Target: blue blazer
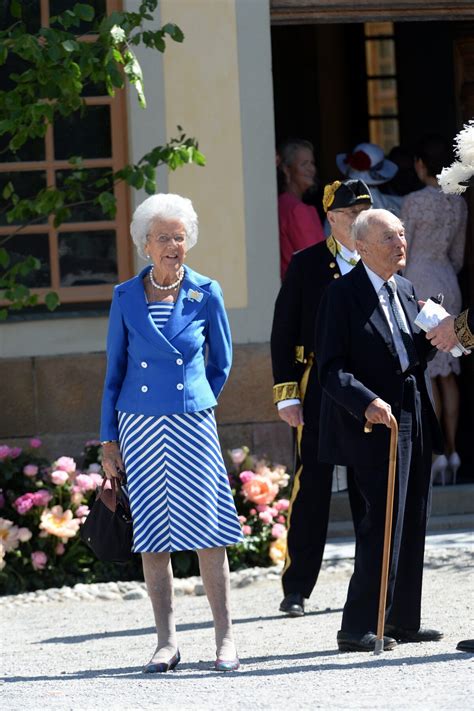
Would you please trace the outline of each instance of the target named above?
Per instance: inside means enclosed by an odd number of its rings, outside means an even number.
[[[231,334],[219,283],[184,266],[185,275],[174,308],[162,332],[156,328],[148,312],[142,277],[152,268],[148,266],[137,276],[115,287],[110,313],[107,343],[107,368],[103,393],[100,440],[118,440],[117,411],[154,416],[199,411],[216,405],[218,397],[227,379],[231,367],[232,353]]]

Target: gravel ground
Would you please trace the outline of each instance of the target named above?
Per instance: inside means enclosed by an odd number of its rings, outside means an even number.
[[[474,691],[473,656],[455,651],[460,638],[474,637],[473,557],[464,546],[429,550],[425,570],[424,601],[424,625],[442,628],[446,637],[439,643],[399,645],[396,650],[375,657],[370,654],[338,653],[335,642],[352,562],[341,558],[326,562],[304,618],[288,619],[277,612],[281,594],[279,580],[262,578],[232,591],[235,629],[242,667],[237,673],[219,674],[211,670],[214,656],[212,621],[205,596],[187,594],[176,599],[177,617],[182,661],[175,672],[150,677],[141,674],[141,665],[149,659],[156,643],[148,599],[64,599],[25,604],[19,600],[0,606],[3,634],[2,652],[4,673],[1,691],[1,708],[7,710],[68,709],[234,709],[273,710],[290,706],[294,709],[472,709]]]

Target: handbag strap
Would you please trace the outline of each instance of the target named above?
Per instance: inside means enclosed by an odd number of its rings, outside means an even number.
[[[100,487],[97,492],[96,499],[97,500],[102,497],[105,491],[107,491],[106,486],[108,480],[110,483],[110,488],[112,492],[116,507],[119,498],[121,494],[121,486],[120,481],[117,477],[113,477],[109,479],[104,476],[102,483]]]

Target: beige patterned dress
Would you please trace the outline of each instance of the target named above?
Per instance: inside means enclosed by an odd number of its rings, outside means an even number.
[[[466,234],[467,208],[464,199],[460,196],[442,193],[440,189],[428,185],[423,189],[409,194],[403,200],[401,214],[401,218],[404,223],[408,247],[408,257],[404,275],[414,284],[418,299],[424,299],[444,293],[444,306],[449,313],[457,315],[461,310],[461,295],[457,277],[463,263]],[[459,360],[446,353],[439,352],[428,366],[430,377],[446,376],[453,372],[457,374],[461,371]]]

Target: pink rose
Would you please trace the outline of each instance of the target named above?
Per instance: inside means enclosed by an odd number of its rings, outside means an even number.
[[[33,477],[37,475],[38,471],[38,466],[37,466],[33,464],[27,464],[23,469],[23,474],[24,474],[29,477]]]
[[[41,551],[33,551],[31,556],[32,567],[36,570],[41,570],[45,568],[48,559],[45,553]]]
[[[64,484],[68,481],[69,477],[68,473],[66,471],[62,470],[56,470],[51,473],[50,477],[52,482],[56,485],[60,486]]]
[[[92,491],[97,487],[96,481],[92,477],[97,475],[80,474],[76,476],[75,483],[78,488],[81,492]]]
[[[246,525],[242,526],[242,531],[244,535],[251,535],[252,533],[252,529],[249,525]]]
[[[257,505],[256,509],[258,513],[264,512],[269,510],[269,506],[265,504],[265,505],[260,504],[258,505]]]
[[[278,516],[276,520],[277,520],[278,523],[283,523],[283,525],[286,521],[285,517],[283,515],[279,515],[281,516]]]
[[[263,511],[259,513],[259,518],[264,524],[268,524],[272,523],[273,519],[272,515],[271,515],[270,511]]]
[[[76,506],[79,506],[83,500],[83,495],[79,488],[74,486],[73,491],[71,495],[71,503]]]
[[[84,518],[89,514],[90,510],[88,506],[86,505],[81,505],[76,509],[75,516],[79,518]]]
[[[42,445],[42,440],[38,438],[31,438],[29,443],[31,448],[36,449],[41,447]]]
[[[17,533],[18,537],[19,542],[25,542],[29,541],[32,537],[32,533],[29,529],[25,527],[20,527],[22,528],[19,528]]]
[[[10,456],[10,447],[9,447],[6,445],[0,445],[0,461]]]
[[[75,460],[69,457],[63,456],[56,461],[54,466],[57,470],[61,470],[66,472],[70,474],[74,473],[76,469],[76,465]]]
[[[93,472],[88,475],[94,484],[94,488],[101,486],[103,481],[103,477],[100,474]]]
[[[246,523],[247,519],[245,516],[241,515],[239,515],[238,518],[240,523],[242,524]]]
[[[277,501],[276,501],[274,505],[275,508],[279,511],[283,511],[288,510],[289,506],[289,501],[286,499],[281,499]]]
[[[34,494],[30,493],[26,493],[16,499],[13,503],[14,507],[20,515],[26,514],[34,505]]]
[[[60,542],[56,545],[55,550],[56,555],[63,555],[65,551],[65,545],[61,542]]]
[[[22,452],[22,449],[18,447],[14,447],[10,449],[10,451],[9,455],[11,459],[17,458]]]
[[[255,508],[251,508],[253,509],[250,509],[250,515],[254,516],[254,514],[255,516],[257,512]]]
[[[271,535],[275,538],[277,539],[281,538],[286,535],[286,530],[285,526],[279,523],[275,523],[272,527],[271,531]]]
[[[239,476],[240,479],[243,484],[252,480],[256,476],[254,472],[249,470],[248,470],[241,472]]]
[[[47,506],[50,501],[53,497],[49,491],[45,489],[40,489],[32,495],[33,497],[35,507],[36,506],[42,507]]]

